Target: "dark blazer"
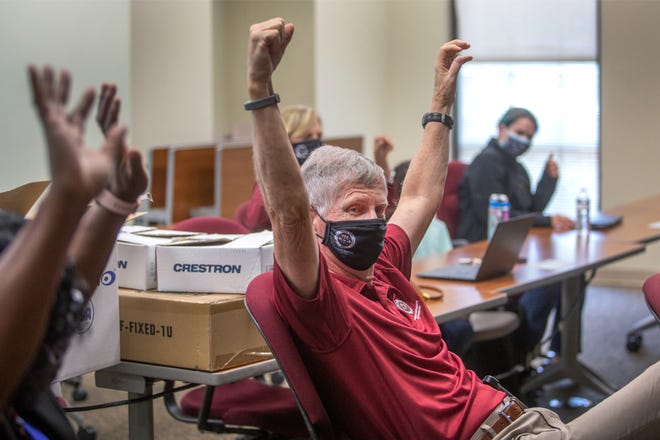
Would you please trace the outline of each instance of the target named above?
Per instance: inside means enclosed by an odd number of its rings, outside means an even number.
[[[488,144],[474,159],[465,171],[458,189],[459,201],[459,220],[457,236],[472,242],[487,239],[487,224],[489,197],[493,193],[503,193],[507,195],[511,204],[510,216],[515,217],[523,214],[537,213],[535,226],[550,226],[550,216],[543,216],[543,211],[549,202],[554,192],[557,180],[545,172],[538,183],[535,194],[531,192],[530,178],[525,167],[514,158],[500,148],[495,137]]]

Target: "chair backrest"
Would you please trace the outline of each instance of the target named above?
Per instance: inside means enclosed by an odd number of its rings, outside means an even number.
[[[171,191],[168,195],[168,202],[171,202],[171,222],[177,222],[188,218],[193,215],[192,211],[202,209],[208,213],[219,214],[219,208],[216,204],[215,195],[215,188],[219,186],[216,175],[218,156],[218,145],[212,141],[205,143],[173,146],[170,153],[172,163],[171,168],[172,179],[170,183]]]
[[[655,274],[647,279],[643,285],[642,289],[644,294],[645,299],[650,310],[660,325],[660,274]]]
[[[201,216],[199,217],[193,217],[182,220],[172,225],[171,229],[175,230],[208,233],[231,234],[246,234],[250,232],[242,225],[233,219],[213,216]]]
[[[226,142],[219,148],[219,153],[218,182],[219,202],[220,208],[219,215],[230,218],[234,218],[237,210],[245,201],[250,199],[256,180],[253,163],[253,148],[251,142]]]
[[[151,195],[149,203],[149,210],[144,219],[147,224],[170,224],[172,221],[172,213],[173,155],[170,146],[160,146],[150,148],[148,154],[149,187],[148,190]]]
[[[275,306],[273,289],[272,272],[266,272],[256,277],[248,286],[245,299],[246,309],[262,334],[271,351],[275,357],[294,395],[308,430],[312,439],[332,439],[337,438],[325,409],[299,352],[288,324],[282,318]]]
[[[451,238],[456,238],[457,227],[459,218],[459,211],[458,188],[464,172],[468,165],[466,163],[456,160],[449,161],[444,191],[443,198],[437,212],[437,217],[445,222],[450,234]]]

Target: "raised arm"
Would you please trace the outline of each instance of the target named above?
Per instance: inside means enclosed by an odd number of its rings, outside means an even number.
[[[70,254],[74,258],[79,276],[83,277],[89,287],[85,297],[91,296],[98,283],[114,245],[117,233],[129,214],[136,210],[138,197],[146,190],[148,179],[141,155],[137,150],[129,148],[125,141],[126,128],[117,124],[122,101],[116,96],[116,85],[105,82],[102,86],[97,115],[97,123],[107,138],[101,150],[110,158],[112,163],[105,188],[96,196],[97,202],[88,209],[79,225],[70,248]]]
[[[300,295],[306,297],[314,297],[317,288],[319,259],[318,248],[312,226],[309,199],[303,181],[300,169],[289,140],[277,105],[267,105],[252,111],[254,158],[257,179],[262,191],[267,212],[271,220],[274,239],[274,248],[276,261],[294,290]],[[251,26],[250,31],[248,55],[248,87],[249,99],[253,102],[273,95],[272,76],[283,55],[293,35],[294,27],[279,17]]]
[[[399,225],[408,235],[414,253],[439,205],[443,194],[448,158],[450,128],[441,122],[430,122],[425,126],[421,143],[410,164],[403,186],[398,206],[389,222]],[[430,109],[431,113],[450,114],[455,98],[457,77],[462,65],[473,58],[471,56],[459,55],[461,51],[469,48],[469,44],[460,40],[452,40],[441,47],[436,61],[434,87]]]
[[[30,66],[29,74],[34,102],[45,136],[50,165],[51,187],[44,199],[34,220],[27,222],[0,257],[0,310],[2,314],[0,321],[0,352],[3,359],[12,360],[4,363],[0,377],[0,406],[4,408],[15,386],[33,361],[44,334],[67,255],[68,246],[85,211],[89,202],[105,185],[111,165],[110,157],[104,152],[86,148],[83,143],[83,125],[93,103],[95,91],[88,89],[73,112],[67,114],[66,105],[70,88],[70,75],[64,70],[58,77],[49,66],[40,71]]]
[[[390,138],[383,136],[376,136],[374,139],[374,162],[383,169],[387,184],[387,196],[388,206],[386,210],[386,218],[389,219],[395,210],[398,202],[399,196],[398,187],[392,176],[392,171],[389,164],[388,155],[393,151],[394,147]]]

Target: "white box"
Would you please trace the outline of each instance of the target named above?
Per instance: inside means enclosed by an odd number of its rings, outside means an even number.
[[[59,381],[91,372],[117,364],[120,360],[119,309],[118,290],[116,272],[116,253],[113,251],[98,285],[86,306],[83,320],[73,336],[55,380]]]
[[[157,285],[156,276],[156,245],[161,244],[170,243],[172,239],[147,236],[125,232],[122,227],[122,232],[118,233],[117,244],[117,272],[119,287],[130,288],[141,290],[155,289]]]
[[[164,292],[245,293],[248,284],[259,274],[271,270],[273,266],[273,255],[272,234],[271,230],[257,233],[246,234],[226,244],[202,246],[184,246],[173,244],[157,246],[156,250],[158,290]]]

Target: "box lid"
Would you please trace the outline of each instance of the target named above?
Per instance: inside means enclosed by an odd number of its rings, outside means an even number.
[[[24,216],[37,204],[37,202],[44,193],[50,182],[48,181],[37,181],[28,183],[4,192],[0,192],[0,208],[10,211],[16,212]]]
[[[244,295],[240,294],[216,293],[188,293],[164,292],[151,290],[147,291],[142,291],[133,289],[119,288],[119,294],[120,298],[124,297],[129,298],[137,298],[146,301],[152,301],[162,303],[184,304],[197,305],[207,305],[225,309],[244,308]]]

